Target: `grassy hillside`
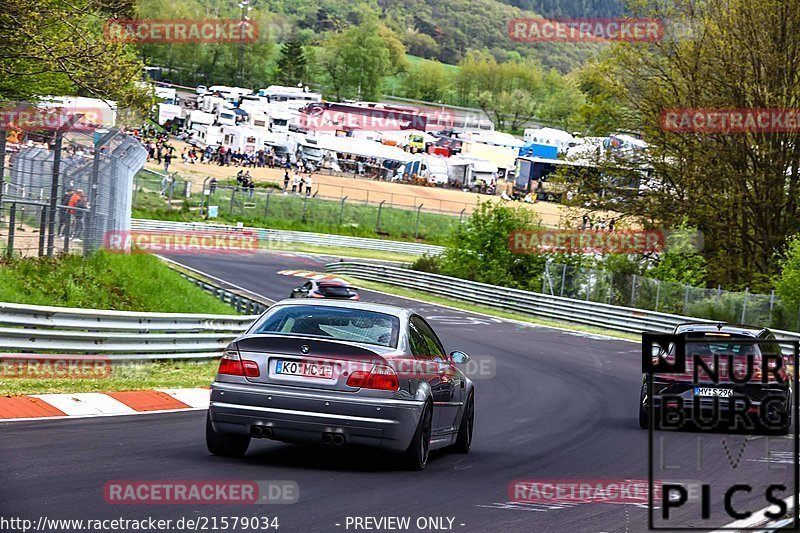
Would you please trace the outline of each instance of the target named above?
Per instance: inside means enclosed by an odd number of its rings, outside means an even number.
[[[57,258],[29,258],[0,262],[0,301],[27,304],[148,312],[174,312],[224,314],[236,314],[232,308],[197,288],[165,265],[156,257],[146,254],[123,254],[100,252],[88,258],[73,255]]]

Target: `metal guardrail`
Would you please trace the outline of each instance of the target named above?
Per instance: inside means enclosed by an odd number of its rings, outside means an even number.
[[[302,244],[326,247],[355,248],[391,252],[403,253],[413,255],[437,255],[442,253],[444,248],[439,246],[408,242],[338,235],[332,235],[306,232],[247,227],[240,227],[222,224],[191,222],[181,222],[140,219],[133,219],[131,227],[132,232],[171,232],[180,233],[193,231],[198,232],[226,232],[241,231],[256,232],[259,240],[259,247],[267,249],[280,249],[287,244]]]
[[[379,282],[417,290],[495,309],[570,323],[609,329],[622,332],[638,334],[644,331],[671,332],[676,325],[690,321],[701,322],[717,322],[709,319],[696,318],[580,300],[566,298],[487,284],[397,267],[356,262],[339,262],[326,265],[326,272],[351,276],[365,280]],[[800,339],[800,333],[777,330],[772,330],[780,340],[792,341]],[[792,349],[789,344],[784,349]]]
[[[171,359],[198,359],[218,357],[226,346],[256,319],[258,315],[250,316],[159,313],[144,313],[0,303],[0,350],[17,351],[28,353],[79,353],[104,355],[115,361]]]
[[[265,311],[269,306],[268,304],[223,288],[218,286],[203,279],[182,271],[177,270],[180,275],[185,279],[211,295],[232,306],[238,312],[250,315],[259,315]]]

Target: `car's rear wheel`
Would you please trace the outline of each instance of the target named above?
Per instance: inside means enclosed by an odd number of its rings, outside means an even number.
[[[470,451],[472,439],[474,419],[474,398],[473,393],[470,393],[466,403],[456,442],[453,446],[453,452],[466,454]]]
[[[402,455],[401,462],[404,467],[409,470],[422,471],[425,467],[428,460],[431,436],[432,416],[433,406],[429,401],[425,406],[416,430],[411,442],[406,450]]]
[[[246,435],[238,435],[218,432],[214,430],[210,420],[210,416],[207,414],[206,429],[206,442],[208,450],[211,454],[226,457],[242,457],[246,452],[250,442],[250,437]]]

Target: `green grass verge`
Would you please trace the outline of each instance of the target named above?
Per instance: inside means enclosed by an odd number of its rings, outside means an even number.
[[[219,364],[217,360],[196,362],[161,362],[126,364],[114,364],[108,377],[93,379],[8,379],[0,380],[0,388],[5,396],[14,396],[34,394],[145,390],[156,388],[183,388],[208,387],[213,380]]]
[[[305,199],[299,195],[274,193],[269,198],[269,205],[264,191],[258,191],[251,199],[248,194],[236,193],[233,208],[231,208],[231,191],[218,189],[208,203],[218,206],[218,216],[208,222],[234,223],[242,222],[247,226],[354,236],[436,244],[444,244],[452,228],[459,224],[459,217],[436,213],[421,212],[417,231],[417,212],[412,209],[403,209],[384,205],[380,213],[380,224],[378,227],[378,206],[358,203],[346,203],[343,210],[339,201],[314,198]],[[173,209],[167,208],[167,201],[158,193],[143,187],[137,192],[132,214],[134,218],[189,222],[205,220],[199,211],[200,199],[182,200],[176,190],[173,195]]]
[[[143,312],[198,313],[211,314],[236,314],[233,308],[194,286],[150,254],[120,254],[100,251],[87,258],[76,255],[69,255],[56,258],[26,258],[0,262],[0,301],[14,303]]]
[[[387,252],[376,250],[336,247],[317,246],[291,243],[288,243],[274,250],[303,252],[342,258],[346,259],[353,258],[374,259],[388,261],[395,261],[407,263],[412,263],[419,258],[419,256],[394,252]]]
[[[501,318],[517,320],[537,325],[561,328],[584,333],[602,335],[627,340],[640,341],[641,337],[633,334],[563,322],[548,320],[517,313],[503,311],[479,305],[472,304],[444,297],[432,295],[428,293],[360,279],[348,276],[338,276],[349,281],[359,288],[370,289],[384,292],[399,296],[403,296],[437,304],[447,305],[461,310],[477,312]]]

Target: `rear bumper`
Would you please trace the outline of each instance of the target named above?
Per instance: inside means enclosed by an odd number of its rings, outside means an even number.
[[[271,428],[273,439],[287,442],[308,443],[323,443],[322,433],[335,433],[343,435],[347,444],[368,446],[389,451],[401,452],[407,448],[415,431],[424,406],[422,401],[362,397],[332,393],[324,391],[290,391],[283,387],[258,386],[215,382],[212,386],[209,413],[212,425],[216,431],[227,433],[250,434],[251,427],[257,425]]]

